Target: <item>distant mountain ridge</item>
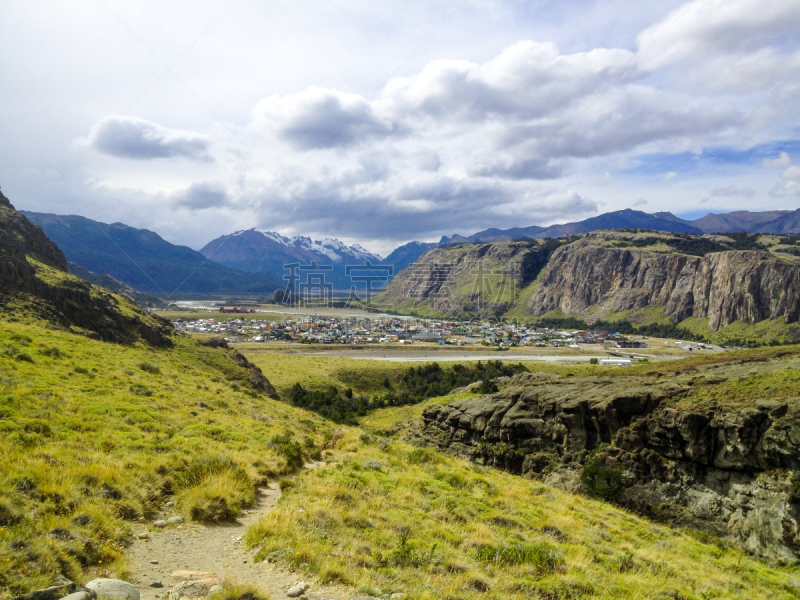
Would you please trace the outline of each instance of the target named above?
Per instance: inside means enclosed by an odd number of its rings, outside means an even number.
[[[69,261],[99,275],[108,275],[140,292],[152,294],[197,293],[235,293],[266,294],[282,286],[281,279],[270,273],[252,274],[234,270],[211,261],[198,252],[187,247],[171,244],[152,231],[130,227],[121,223],[107,224],[74,215],[59,215],[21,211],[31,222],[42,228],[64,253]]]
[[[800,209],[755,212],[745,211],[717,214],[710,213],[703,217],[693,220],[682,219],[669,212],[648,213],[631,209],[626,209],[603,214],[576,222],[552,225],[547,227],[535,226],[504,229],[490,228],[468,236],[455,235],[441,238],[440,244],[467,242],[485,242],[508,241],[525,238],[535,239],[556,238],[569,235],[614,229],[642,229],[674,233],[767,233],[787,235],[800,235]]]
[[[218,237],[204,246],[200,251],[207,258],[228,267],[251,273],[272,273],[278,276],[289,271],[284,266],[291,264],[309,265],[313,262],[319,265],[333,267],[325,273],[325,282],[330,283],[338,290],[347,290],[356,284],[346,270],[346,266],[380,265],[393,267],[391,274],[384,271],[389,278],[413,262],[422,254],[437,244],[431,243],[411,242],[396,249],[385,259],[355,244],[349,246],[336,239],[328,238],[318,241],[305,236],[286,237],[274,232],[250,229]]]

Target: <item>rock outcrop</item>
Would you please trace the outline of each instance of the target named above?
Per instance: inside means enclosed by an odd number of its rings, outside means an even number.
[[[528,315],[538,317],[557,311],[591,323],[613,313],[659,307],[676,324],[691,316],[708,320],[708,328],[715,332],[737,321],[754,324],[771,318],[787,324],[800,321],[800,260],[790,255],[771,252],[753,236],[747,238],[716,235],[684,235],[637,231],[602,231],[555,240],[473,243],[440,246],[425,253],[413,266],[397,275],[378,302],[403,310],[420,309],[447,315],[514,316]]]
[[[471,313],[486,316],[498,316],[514,306],[518,292],[533,281],[546,264],[551,252],[561,244],[552,240],[546,241],[525,240],[514,242],[463,244],[452,246],[440,246],[428,251],[410,267],[400,272],[392,281],[385,294],[377,299],[378,303],[410,308],[422,307],[437,312],[455,315]]]
[[[689,409],[694,389],[714,384],[715,378],[689,373],[668,378],[654,376],[580,377],[510,387],[491,395],[426,408],[421,429],[410,435],[414,441],[436,445],[477,462],[534,477],[573,491],[591,491],[583,474],[588,465],[602,476],[617,474],[617,490],[605,488],[617,503],[658,519],[726,536],[755,554],[778,562],[795,563],[800,556],[800,398],[754,401]]]
[[[170,339],[173,329],[168,322],[139,309],[117,295],[68,274],[68,264],[65,256],[40,228],[14,209],[6,197],[0,194],[0,306],[20,302],[33,312],[64,327],[76,327],[84,330],[90,335],[106,341],[129,343],[141,338],[154,346],[168,346],[172,344]]]
[[[666,315],[676,322],[692,317],[709,318],[708,327],[715,332],[737,320],[749,323],[778,318],[787,323],[797,322],[800,317],[800,262],[779,259],[767,251],[749,250],[731,250],[699,256],[647,249],[609,247],[606,243],[618,237],[622,243],[630,234],[590,233],[582,239],[556,251],[546,267],[539,286],[527,302],[526,313],[539,316],[553,310],[582,315],[601,312],[611,313],[662,305]]]

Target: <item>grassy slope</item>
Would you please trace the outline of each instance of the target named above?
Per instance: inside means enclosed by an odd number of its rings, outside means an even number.
[[[131,533],[147,527],[134,524],[139,516],[151,517],[171,498],[183,514],[221,494],[235,509],[248,503],[256,482],[289,470],[285,456],[270,440],[287,428],[308,433],[318,448],[333,429],[314,415],[250,393],[234,360],[225,352],[197,346],[193,337],[177,337],[175,349],[108,344],[51,328],[41,321],[0,321],[0,442],[4,456],[0,502],[0,591],[15,592],[45,586],[58,571],[80,582],[102,574],[125,576],[124,546]],[[248,535],[251,544],[263,546],[262,555],[320,576],[323,581],[342,581],[372,591],[409,591],[412,597],[569,597],[653,598],[663,591],[678,590],[687,598],[730,597],[796,597],[788,582],[792,569],[772,570],[740,554],[649,523],[606,505],[569,495],[505,473],[482,469],[456,459],[417,453],[400,443],[381,443],[370,433],[350,428],[329,444],[328,468],[301,474],[275,511]],[[309,356],[260,353],[249,355],[280,390],[294,384],[335,385],[369,393],[409,365]],[[787,350],[765,349],[753,352],[692,358],[689,362],[636,366],[619,375],[658,370],[690,369],[747,356],[758,360]],[[231,459],[245,471],[227,470],[210,477],[186,478],[198,460],[211,454]],[[791,389],[797,382],[782,373],[740,384],[748,395]],[[422,410],[421,406],[374,412],[366,426],[379,431]],[[536,369],[564,376],[598,373],[599,366],[542,364]],[[465,394],[427,401],[451,401]]]
[[[334,444],[328,467],[301,475],[286,492],[278,508],[250,530],[247,539],[265,560],[280,562],[319,577],[321,581],[347,583],[378,597],[405,591],[410,598],[687,598],[797,598],[790,569],[772,569],[710,539],[657,525],[609,505],[559,491],[528,480],[375,437],[352,429]]]
[[[252,392],[244,379],[246,372],[226,351],[199,346],[189,337],[177,337],[174,349],[155,349],[141,343],[131,347],[106,343],[52,328],[44,322],[24,318],[16,322],[0,320],[0,453],[5,458],[0,465],[0,593],[12,593],[46,586],[58,572],[78,582],[106,573],[126,574],[123,548],[132,531],[147,527],[133,524],[140,515],[151,519],[167,499],[175,501],[180,514],[221,508],[212,501],[217,495],[224,498],[231,514],[253,500],[256,483],[290,469],[280,449],[269,441],[286,428],[307,433],[318,445],[330,426],[317,417]],[[211,475],[198,468],[203,458],[217,456],[234,461],[242,470],[221,468]]]
[[[428,451],[421,452],[396,441],[375,437],[398,423],[419,417],[425,406],[471,396],[467,391],[456,395],[431,399],[420,405],[381,409],[362,419],[362,428],[350,429],[330,446],[327,468],[302,474],[286,492],[277,511],[267,516],[247,534],[250,545],[260,547],[260,556],[320,577],[321,581],[348,583],[372,595],[406,592],[413,598],[714,598],[800,598],[800,589],[792,584],[799,568],[771,568],[708,536],[658,525],[606,504],[561,492],[541,484]],[[720,366],[730,370],[731,377],[717,385],[698,385],[690,402],[693,406],[742,405],[764,397],[784,398],[796,394],[798,346],[700,356],[676,362],[638,365],[624,371],[589,365],[535,365],[536,370],[562,376],[614,373],[619,376],[689,373],[719,373]]]

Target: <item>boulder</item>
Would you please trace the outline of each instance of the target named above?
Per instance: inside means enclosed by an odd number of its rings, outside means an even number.
[[[183,598],[188,598],[207,597],[213,587],[222,585],[222,581],[213,575],[212,577],[203,579],[191,579],[178,584],[170,591],[169,600],[180,600]]]
[[[286,595],[291,598],[296,598],[302,596],[305,592],[310,586],[307,582],[300,582],[293,586],[288,589]]]
[[[87,583],[85,587],[99,596],[113,600],[140,600],[140,595],[138,589],[130,583],[122,580],[103,578],[98,578]]]

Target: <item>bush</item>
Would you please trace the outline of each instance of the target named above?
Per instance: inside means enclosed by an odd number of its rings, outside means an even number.
[[[33,361],[30,355],[22,351],[14,345],[12,343],[11,345],[7,345],[0,349],[0,353],[18,361],[22,361],[26,362],[33,363]]]
[[[503,543],[497,546],[488,545],[480,547],[476,550],[478,560],[482,562],[490,562],[499,566],[516,565],[532,565],[541,573],[551,573],[564,571],[566,562],[562,553],[546,542],[530,543]]]
[[[604,466],[602,457],[597,457],[582,468],[581,480],[588,490],[591,496],[612,502],[617,500],[627,484],[623,467],[619,465],[611,466]]]
[[[141,362],[136,366],[141,370],[153,374],[160,374],[161,372],[159,367],[153,364],[146,362]]]
[[[301,443],[293,439],[293,433],[287,430],[283,434],[271,436],[270,443],[278,455],[282,456],[286,461],[287,469],[294,470],[301,468],[304,464],[303,447]]]
[[[442,459],[435,450],[427,448],[418,448],[411,452],[408,457],[408,462],[415,465],[426,464],[437,464],[442,462]]]
[[[598,358],[594,357],[592,357],[589,362],[593,365],[597,365],[599,362]]]
[[[135,394],[148,397],[154,395],[154,391],[141,384],[136,383],[130,386],[130,391]]]
[[[176,486],[182,489],[178,495],[178,501],[187,511],[191,519],[198,521],[209,521],[213,522],[232,521],[240,514],[241,510],[255,501],[255,488],[246,472],[232,461],[224,458],[215,457],[196,460],[183,472],[176,475]]]

